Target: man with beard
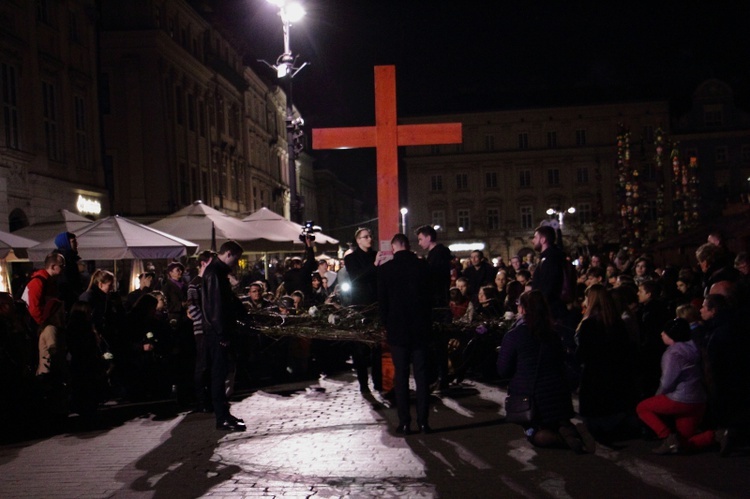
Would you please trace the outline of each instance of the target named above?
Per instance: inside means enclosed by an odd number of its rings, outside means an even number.
[[[563,274],[565,266],[565,256],[562,250],[556,246],[556,234],[553,227],[542,225],[535,229],[533,240],[534,251],[540,252],[539,261],[532,278],[532,289],[541,291],[546,299],[553,317],[558,320],[564,316],[566,309],[561,297],[563,285]]]

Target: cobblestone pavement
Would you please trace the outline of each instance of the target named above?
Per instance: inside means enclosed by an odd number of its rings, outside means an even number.
[[[535,450],[524,438],[520,427],[502,423],[502,390],[473,381],[432,399],[431,420],[435,433],[402,437],[394,435],[395,409],[377,395],[360,395],[356,381],[347,374],[330,379],[275,387],[256,392],[233,404],[232,412],[246,420],[247,432],[226,434],[215,430],[213,415],[162,412],[157,406],[126,414],[121,423],[106,430],[65,434],[0,447],[0,497],[6,498],[197,497],[228,498],[251,497],[462,497],[682,497],[686,498],[747,497],[750,483],[748,454],[722,459],[712,452],[689,456],[655,456],[650,453],[653,442],[631,441],[617,451],[600,445],[595,455],[577,456],[566,450]]]

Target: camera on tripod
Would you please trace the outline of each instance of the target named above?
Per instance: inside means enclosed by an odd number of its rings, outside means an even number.
[[[315,241],[315,233],[321,231],[321,228],[319,226],[315,226],[313,221],[306,221],[303,226],[302,232],[299,236],[300,241],[305,242],[306,239],[309,239],[311,241]]]

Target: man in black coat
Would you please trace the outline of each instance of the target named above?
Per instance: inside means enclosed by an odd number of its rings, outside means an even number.
[[[478,306],[477,298],[479,290],[482,286],[494,284],[494,280],[497,273],[497,269],[487,262],[482,251],[478,250],[473,250],[470,255],[470,265],[463,272],[462,276],[468,280],[468,297]]]
[[[567,309],[562,301],[563,275],[565,268],[565,254],[556,244],[556,232],[551,226],[541,225],[535,231],[533,240],[534,250],[540,252],[540,260],[534,272],[532,280],[532,289],[541,291],[546,299],[554,319],[559,320],[563,318]]]
[[[375,261],[377,254],[372,248],[373,239],[370,230],[365,228],[358,228],[355,233],[356,248],[344,258],[345,266],[351,287],[350,294],[350,305],[360,306],[373,305],[377,300],[377,275]],[[374,345],[371,350],[363,343],[355,345],[352,355],[361,393],[366,393],[370,391],[368,385],[368,357],[371,361],[374,390],[382,391],[382,365],[380,345]]]
[[[426,261],[420,259],[410,250],[408,238],[403,234],[396,234],[391,241],[393,259],[381,265],[378,270],[378,299],[381,321],[387,331],[387,341],[390,348],[395,369],[395,391],[399,422],[396,432],[403,434],[410,433],[411,414],[409,408],[409,379],[410,363],[413,367],[417,394],[417,422],[422,433],[431,432],[428,422],[429,406],[429,389],[427,371],[428,346],[432,327],[431,309],[430,271]]]

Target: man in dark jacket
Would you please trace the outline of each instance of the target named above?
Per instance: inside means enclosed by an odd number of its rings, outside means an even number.
[[[244,431],[246,428],[243,421],[231,415],[225,391],[225,384],[230,364],[230,350],[237,331],[238,312],[242,307],[238,299],[232,292],[229,276],[233,266],[238,262],[243,250],[239,244],[230,240],[222,245],[216,257],[209,263],[204,272],[201,287],[201,301],[203,308],[203,333],[205,337],[206,354],[211,364],[210,382],[211,394],[216,420],[216,429],[228,431]]]
[[[350,296],[350,304],[362,306],[371,305],[377,301],[377,276],[375,262],[377,254],[372,248],[372,236],[370,230],[365,228],[359,228],[355,233],[355,241],[357,245],[353,252],[346,256],[344,261],[351,287]],[[361,393],[369,393],[367,364],[370,357],[372,364],[372,377],[375,390],[382,391],[382,376],[381,349],[378,344],[370,349],[363,343],[356,345],[353,354],[354,366],[356,370]]]
[[[473,250],[470,255],[470,266],[464,270],[462,276],[468,280],[468,296],[474,302],[475,306],[478,305],[477,297],[480,288],[485,285],[493,284],[497,273],[497,269],[487,262],[482,251],[478,250]]]
[[[420,259],[410,250],[408,238],[403,234],[396,234],[391,241],[393,259],[381,265],[378,271],[378,299],[381,321],[387,331],[387,341],[390,348],[395,369],[395,390],[399,424],[396,431],[402,434],[409,434],[411,418],[409,407],[409,378],[410,364],[413,365],[417,396],[417,422],[421,433],[431,432],[428,422],[429,406],[429,389],[427,373],[427,360],[429,339],[432,325],[431,307],[430,271],[426,261]]]
[[[565,267],[565,254],[556,244],[556,233],[552,226],[541,225],[535,231],[533,240],[534,250],[540,252],[540,260],[534,272],[532,280],[532,289],[541,291],[548,303],[553,318],[559,320],[565,316],[566,308],[562,300],[563,274]]]
[[[306,303],[309,303],[312,292],[312,275],[317,265],[314,255],[312,244],[311,236],[306,236],[304,240],[305,246],[305,257],[304,262],[298,257],[292,258],[292,268],[285,273],[283,282],[285,294],[290,295],[296,291],[301,291],[304,295]]]
[[[64,301],[66,311],[69,311],[80,295],[86,288],[89,283],[84,283],[80,272],[78,268],[78,263],[80,259],[78,252],[78,242],[75,234],[70,232],[59,233],[55,238],[56,251],[64,257],[66,265],[63,272],[58,278],[57,283],[60,299]]]

